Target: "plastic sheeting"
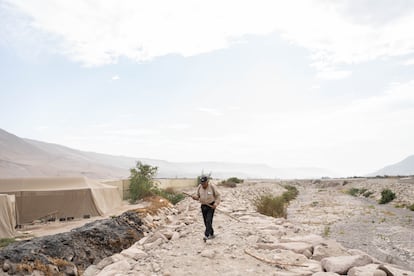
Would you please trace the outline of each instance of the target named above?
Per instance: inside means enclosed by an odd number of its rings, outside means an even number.
[[[15,196],[13,195],[0,194],[0,238],[9,238],[14,237],[15,233],[16,218],[15,205]]]
[[[13,194],[16,198],[16,212],[17,224],[29,223],[38,220],[52,218],[60,219],[75,218],[81,218],[85,216],[94,216],[103,215],[108,212],[119,207],[123,203],[116,187],[104,184],[82,177],[55,177],[47,178],[43,177],[41,178],[20,178],[0,179],[0,193]]]

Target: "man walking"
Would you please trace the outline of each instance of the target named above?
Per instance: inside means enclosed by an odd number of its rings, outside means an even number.
[[[199,200],[201,204],[201,209],[204,221],[205,227],[205,232],[204,241],[214,238],[214,230],[212,226],[215,208],[219,205],[221,200],[221,196],[217,189],[215,185],[209,182],[208,176],[201,176],[200,180],[200,184],[197,189],[197,194],[191,197],[195,200]]]

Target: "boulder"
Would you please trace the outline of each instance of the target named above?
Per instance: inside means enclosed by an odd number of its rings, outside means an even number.
[[[353,267],[360,266],[364,266],[368,264],[372,263],[372,258],[371,258],[367,255],[355,255],[351,256],[346,256],[328,257],[321,260],[321,264],[324,270],[330,272],[334,272],[340,274],[345,274]]]

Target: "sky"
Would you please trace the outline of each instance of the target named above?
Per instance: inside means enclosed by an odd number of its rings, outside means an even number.
[[[275,168],[312,167],[328,169],[344,176],[363,175],[400,161],[414,152],[414,0],[393,0],[215,1],[200,1],[70,0],[0,0],[0,128],[18,136],[62,145],[81,150],[134,157],[159,159],[175,162],[209,161],[266,164]]]

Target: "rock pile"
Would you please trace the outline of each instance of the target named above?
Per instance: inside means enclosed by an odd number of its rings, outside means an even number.
[[[387,204],[378,204],[378,200],[375,195],[380,195],[382,190],[386,188],[396,192],[397,198],[402,198],[407,202],[414,202],[414,195],[409,195],[414,189],[407,187],[408,183],[401,184],[398,179],[361,179],[349,181],[344,185],[340,181],[326,180],[313,183],[302,181],[298,187],[300,192],[298,198],[290,204],[288,211],[288,217],[290,221],[301,226],[304,230],[327,237],[333,238],[348,248],[359,249],[384,262],[396,264],[414,271],[414,212],[404,208],[395,208],[394,201]],[[374,192],[373,198],[361,196],[357,197],[350,195],[344,192],[352,188],[365,189]],[[408,188],[407,192],[403,192],[401,187]]]
[[[236,188],[221,188],[224,200],[215,214],[214,225],[217,235],[215,239],[209,240],[205,243],[202,241],[203,225],[198,203],[188,198],[172,208],[166,208],[156,216],[151,216],[148,221],[157,221],[160,227],[151,227],[152,231],[134,245],[87,268],[84,274],[88,276],[97,275],[236,275],[314,275],[318,276],[341,275],[385,275],[414,275],[411,271],[380,261],[360,250],[347,249],[335,241],[309,232],[299,224],[295,224],[286,219],[269,217],[256,213],[250,200],[261,193],[281,194],[284,190],[280,185],[264,183],[241,185]]]
[[[137,213],[129,211],[117,217],[92,222],[69,232],[37,238],[31,240],[18,242],[10,245],[0,251],[0,266],[3,272],[10,275],[78,275],[88,266],[131,246],[143,237],[142,223]]]

